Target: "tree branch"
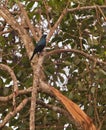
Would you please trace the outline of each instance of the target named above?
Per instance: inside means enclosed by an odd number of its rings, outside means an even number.
[[[101,9],[100,6],[96,5],[98,6],[96,6],[99,11],[102,15],[105,21],[106,21],[106,19],[105,15]]]
[[[12,32],[11,28],[10,30],[4,31],[0,31],[0,36],[4,34]]]
[[[49,11],[48,13],[49,8],[48,4],[46,0],[43,0],[44,5],[46,10],[46,13],[48,24],[50,30],[51,28],[50,20],[49,15]]]
[[[13,94],[11,94],[7,96],[0,96],[0,102],[6,102],[10,101],[13,97]],[[32,92],[32,87],[27,88],[29,89],[22,90],[18,90],[18,92],[17,96],[20,95],[27,94]]]
[[[17,79],[14,72],[9,66],[4,64],[0,64],[0,69],[6,70],[10,75],[13,81],[14,91],[15,92],[19,91],[18,90],[18,86]]]
[[[68,9],[66,10],[69,12],[81,11],[85,10],[96,9],[97,8],[96,4],[95,6],[89,6],[79,7]],[[98,7],[102,8],[100,9],[106,9],[106,5],[103,5]]]
[[[18,106],[18,108],[17,106],[15,110],[8,113],[2,122],[1,124],[0,122],[0,128],[2,128],[10,119],[11,118],[15,116],[19,111],[21,111],[30,99],[31,98],[27,98],[23,100]]]
[[[97,64],[102,65],[100,64],[106,65],[106,62],[102,61],[101,60],[101,59],[96,58],[80,50],[72,49],[56,49],[58,50],[54,50],[46,53],[45,56],[45,57],[48,56],[55,54],[61,53],[70,52],[80,54],[87,58],[88,59],[96,63]]]
[[[42,65],[44,58],[45,57],[41,56],[37,59],[35,60],[37,61],[32,62],[33,68],[33,83],[32,92],[31,101],[30,116],[30,130],[35,130],[35,116],[36,102],[37,92],[37,88],[39,85],[39,80],[42,76],[40,74],[41,69],[42,71],[41,67],[42,69]]]
[[[2,7],[0,9],[0,14],[7,22],[9,24],[13,27],[14,30],[18,31],[18,32],[24,43],[28,56],[30,57],[32,54],[33,47],[32,40],[28,34],[26,30],[25,28],[24,30],[24,27],[18,24],[14,18],[7,9],[8,8]],[[38,60],[38,58],[37,57],[35,62],[34,60],[33,63],[31,65],[33,69],[33,75],[34,73],[33,82],[32,92],[31,103],[31,107],[30,111],[31,109],[30,116],[30,130],[35,130],[35,115],[36,101],[37,91],[39,72],[41,68],[40,69],[41,65],[40,62]],[[42,59],[40,58],[39,58],[40,61]]]
[[[47,38],[47,42],[48,42],[53,34],[60,23],[65,15],[67,14],[67,7],[69,3],[68,3],[66,7],[62,12],[60,16],[57,21],[52,28],[51,28]]]
[[[41,100],[37,100],[37,104],[39,104],[43,106],[45,108],[47,108],[54,111],[55,112],[61,113],[62,114],[67,117],[70,121],[75,122],[71,119],[73,118],[70,118],[70,116],[68,112],[64,109],[53,105],[47,104],[46,104],[42,101]]]
[[[22,39],[22,40],[24,43],[27,53],[29,57],[32,55],[33,45],[31,37],[29,36],[27,32],[24,28],[23,26],[19,25],[12,15],[11,14],[6,7],[2,6],[1,8],[0,6],[0,15],[6,20],[9,25],[11,25],[11,27],[19,33],[19,35]]]
[[[18,4],[21,10],[23,15],[25,18],[27,24],[32,33],[34,37],[35,41],[38,41],[39,39],[36,34],[33,26],[31,23],[26,11],[25,12],[23,5],[22,7],[22,3],[21,5],[19,1]]]
[[[14,86],[13,91],[14,89],[13,94],[13,105],[15,108],[16,105],[15,98],[18,92],[18,86],[17,79],[15,75],[13,70],[7,65],[3,64],[0,64],[0,68],[7,71],[11,76],[11,77],[13,81],[13,88]]]
[[[38,60],[38,57],[35,58],[37,59],[32,61],[34,62],[30,62],[33,64],[31,64],[33,71],[33,82],[32,93],[31,102],[30,117],[30,130],[35,130],[35,115],[36,103],[37,89],[38,84],[39,86],[39,81],[38,83],[40,75],[39,73],[41,70],[41,68],[43,60],[43,56],[41,56]],[[33,46],[32,41],[26,30],[23,26],[19,25],[11,14],[8,10],[8,9],[4,7],[0,7],[0,15],[6,20],[8,24],[12,26],[12,28],[18,32],[24,43],[27,53],[29,57],[32,55],[32,50]]]

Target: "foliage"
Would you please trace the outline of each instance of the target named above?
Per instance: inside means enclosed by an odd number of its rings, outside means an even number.
[[[69,98],[79,105],[92,119],[95,125],[98,127],[102,124],[102,130],[106,130],[106,122],[104,119],[106,116],[106,66],[101,65],[101,66],[88,59],[82,55],[70,52],[60,53],[49,56],[49,58],[45,59],[43,66],[44,66],[44,72],[46,76],[46,81],[50,84],[57,88]],[[89,0],[81,0],[80,2],[77,0],[70,1],[70,4],[68,8],[79,8],[79,10],[73,11],[74,12],[69,11],[64,17],[58,28],[55,32],[47,46],[48,47],[47,51],[51,51],[57,49],[63,48],[68,49],[74,49],[83,51],[88,54],[101,60],[106,61],[106,39],[105,20],[99,9],[80,10],[80,9],[80,7],[96,5],[103,5],[106,3],[102,0]],[[0,50],[2,54],[2,58],[1,62],[10,66],[14,71],[17,78],[19,82],[19,90],[30,87],[32,84],[32,79],[33,75],[29,60],[26,54],[26,51],[22,41],[16,31],[13,30],[11,26],[7,24],[2,17],[0,20],[0,32],[4,31],[8,32],[0,35]],[[65,117],[61,114],[45,108],[41,105],[37,105],[36,120],[36,124],[37,130],[42,129],[48,130],[58,129],[58,125],[62,130],[66,123],[67,125],[67,130],[69,129],[76,130],[75,126]],[[47,10],[42,0],[36,2],[33,0],[21,0],[34,27],[37,27],[43,30],[43,32],[49,32],[49,27],[47,15]],[[28,128],[30,103],[29,102],[19,114],[18,112],[16,116],[9,121],[9,125],[5,130],[13,129],[13,125],[17,130],[22,129],[25,130]],[[51,26],[53,26],[59,17],[61,13],[67,4],[67,0],[49,0],[45,3],[48,5],[48,14]],[[12,91],[12,80],[8,74],[4,70],[0,70],[0,96],[4,96],[9,95]],[[14,17],[20,23],[19,18],[22,13],[18,13],[19,9],[15,0],[10,0],[7,5],[8,9],[11,9]],[[1,119],[5,117],[8,112],[12,110],[12,105],[11,101],[6,103],[0,103],[0,107]],[[45,94],[39,93],[38,98],[45,102],[46,101],[51,104],[61,107],[63,107],[54,99]],[[30,97],[30,93],[16,98],[18,105],[24,97]],[[103,12],[106,17],[106,12],[104,8]],[[5,1],[1,0],[1,6]]]

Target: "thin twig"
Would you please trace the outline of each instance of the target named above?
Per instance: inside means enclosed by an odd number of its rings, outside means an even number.
[[[65,115],[66,114],[68,114],[67,111],[66,111],[62,108],[49,104],[45,104],[42,100],[37,100],[37,104],[39,104],[46,108],[53,110],[53,111],[61,113]]]
[[[58,26],[61,22],[63,18],[67,13],[68,12],[67,9],[69,2],[68,2],[67,6],[65,8],[62,12],[60,16],[52,28],[51,28],[47,38],[47,43],[55,31]]]
[[[51,28],[51,27],[49,15],[48,9],[49,9],[48,5],[46,0],[43,0],[44,5],[46,10],[46,14],[49,27],[50,30]]]
[[[105,21],[106,21],[106,18],[103,12],[100,7],[100,6],[97,5],[97,8],[102,15]]]
[[[7,96],[0,96],[0,102],[6,102],[10,101],[13,97],[13,94],[11,94]],[[32,87],[27,88],[29,89],[22,90],[18,90],[18,92],[17,96],[20,95],[22,95],[27,94],[32,92]]]
[[[23,14],[23,16],[24,16],[29,28],[30,28],[31,31],[34,37],[35,41],[38,41],[39,39],[36,34],[33,26],[30,21],[26,11],[25,12],[23,5],[22,7],[22,3],[21,5],[19,1],[18,4]]]
[[[96,9],[98,7],[95,6],[86,6],[82,7],[78,7],[69,9],[66,10],[69,12],[81,11],[85,10]],[[106,5],[101,5],[103,6],[99,6],[100,8],[105,9],[106,9]]]
[[[105,114],[101,122],[100,123],[99,128],[96,130],[101,130],[103,124],[106,119],[106,115]]]

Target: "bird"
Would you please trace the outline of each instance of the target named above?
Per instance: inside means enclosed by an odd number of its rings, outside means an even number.
[[[46,36],[48,35],[44,34],[42,36],[36,45],[36,46],[30,59],[30,61],[31,61],[36,53],[40,52],[40,54],[46,45]]]

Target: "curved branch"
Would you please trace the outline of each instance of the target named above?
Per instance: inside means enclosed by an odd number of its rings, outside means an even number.
[[[15,75],[13,70],[7,65],[3,64],[0,64],[0,68],[3,70],[5,70],[10,74],[13,81],[14,91],[15,92],[19,91],[18,90],[18,86],[17,79]]]
[[[55,54],[61,53],[70,52],[80,54],[87,58],[88,59],[95,62],[97,64],[102,65],[100,64],[106,65],[106,62],[102,61],[101,60],[101,59],[96,58],[80,50],[72,49],[56,49],[58,50],[54,50],[46,53],[45,56],[45,57],[48,56]]]
[[[14,109],[16,105],[15,98],[18,92],[18,86],[17,79],[15,75],[13,70],[7,65],[3,64],[0,64],[1,69],[5,70],[10,74],[13,81],[13,87],[14,87],[13,91],[14,89],[13,94],[13,103]]]

